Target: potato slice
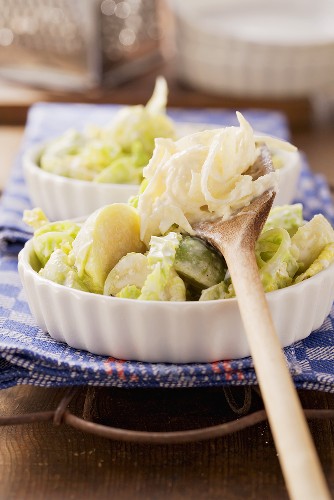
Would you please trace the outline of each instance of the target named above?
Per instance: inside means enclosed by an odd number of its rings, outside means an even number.
[[[78,271],[79,276],[88,281],[92,292],[99,293],[103,293],[104,283],[109,272],[123,256],[130,252],[144,252],[146,248],[140,239],[140,220],[136,210],[132,207],[123,203],[116,203],[114,204],[105,206],[97,210],[86,220],[73,243],[73,249],[74,263]]]
[[[116,296],[124,287],[133,285],[140,289],[142,288],[149,273],[149,269],[146,256],[140,253],[135,253],[131,252],[121,258],[117,264],[113,267],[105,281],[104,288],[104,294]]]

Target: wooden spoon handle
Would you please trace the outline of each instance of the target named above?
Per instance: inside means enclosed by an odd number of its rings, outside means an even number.
[[[309,431],[296,390],[292,381],[282,349],[273,323],[260,278],[253,250],[248,250],[244,248],[227,248],[224,253],[238,300],[239,307],[262,395],[286,484],[291,498],[298,500],[331,499],[312,439]]]

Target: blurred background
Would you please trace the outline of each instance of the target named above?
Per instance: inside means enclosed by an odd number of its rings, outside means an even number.
[[[334,126],[334,0],[276,0],[272,2],[262,0],[0,0],[0,125],[24,125],[29,105],[37,101],[57,101],[132,104],[145,103],[151,94],[156,76],[162,73],[169,84],[169,107],[208,107],[242,109],[247,108],[276,109],[285,113],[301,147],[307,149],[307,136],[303,136],[303,131],[316,125],[320,149]]]
[[[82,91],[93,88],[115,86],[148,70],[159,60],[160,53],[159,44],[163,32],[159,25],[157,1],[151,0],[129,0],[125,1],[109,0],[1,0],[0,5],[0,74],[4,77],[34,86],[63,91]]]

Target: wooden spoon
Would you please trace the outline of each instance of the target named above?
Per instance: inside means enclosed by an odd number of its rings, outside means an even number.
[[[319,460],[302,409],[298,396],[291,378],[273,322],[259,275],[254,251],[255,243],[269,214],[275,195],[275,191],[267,191],[225,222],[220,219],[198,223],[193,226],[197,236],[213,245],[225,258],[232,280],[258,380],[286,484],[291,498],[300,500],[331,499],[320,465]],[[273,170],[270,153],[263,147],[256,162],[249,172],[255,178]]]

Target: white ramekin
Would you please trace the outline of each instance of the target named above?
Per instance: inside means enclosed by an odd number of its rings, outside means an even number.
[[[42,143],[34,146],[28,149],[23,156],[23,171],[29,194],[33,206],[42,208],[45,213],[51,221],[87,216],[101,206],[113,203],[127,202],[130,197],[138,194],[139,185],[102,183],[73,179],[47,172],[39,167],[38,162],[46,143]]]
[[[45,147],[46,143],[41,143],[28,149],[23,156],[23,171],[32,205],[41,208],[51,221],[87,216],[102,206],[114,203],[126,203],[130,197],[138,193],[139,186],[128,184],[107,184],[73,179],[47,172],[41,169],[38,164],[41,153]],[[279,151],[285,165],[279,169],[279,189],[274,202],[275,205],[290,204],[293,200],[301,168],[301,158],[298,152]],[[175,125],[179,136],[210,128],[219,128],[219,125],[209,125],[197,123],[180,123]]]
[[[279,176],[278,183],[278,190],[275,197],[274,202],[274,206],[289,204],[293,202],[296,192],[297,185],[301,170],[302,163],[301,160],[301,156],[298,151],[294,152],[289,152],[280,150],[280,156],[284,164],[278,171]]]
[[[193,362],[211,362],[224,359],[242,358],[250,354],[243,328],[236,299],[232,299],[202,302],[170,302],[142,301],[98,295],[65,287],[45,279],[34,270],[37,264],[32,242],[30,239],[20,253],[18,267],[21,280],[32,313],[38,326],[56,340],[66,343],[75,348],[122,359],[155,362],[188,363]],[[306,337],[314,330],[320,327],[330,311],[334,300],[334,264],[313,277],[301,283],[266,294],[267,298],[280,341],[283,347]]]

